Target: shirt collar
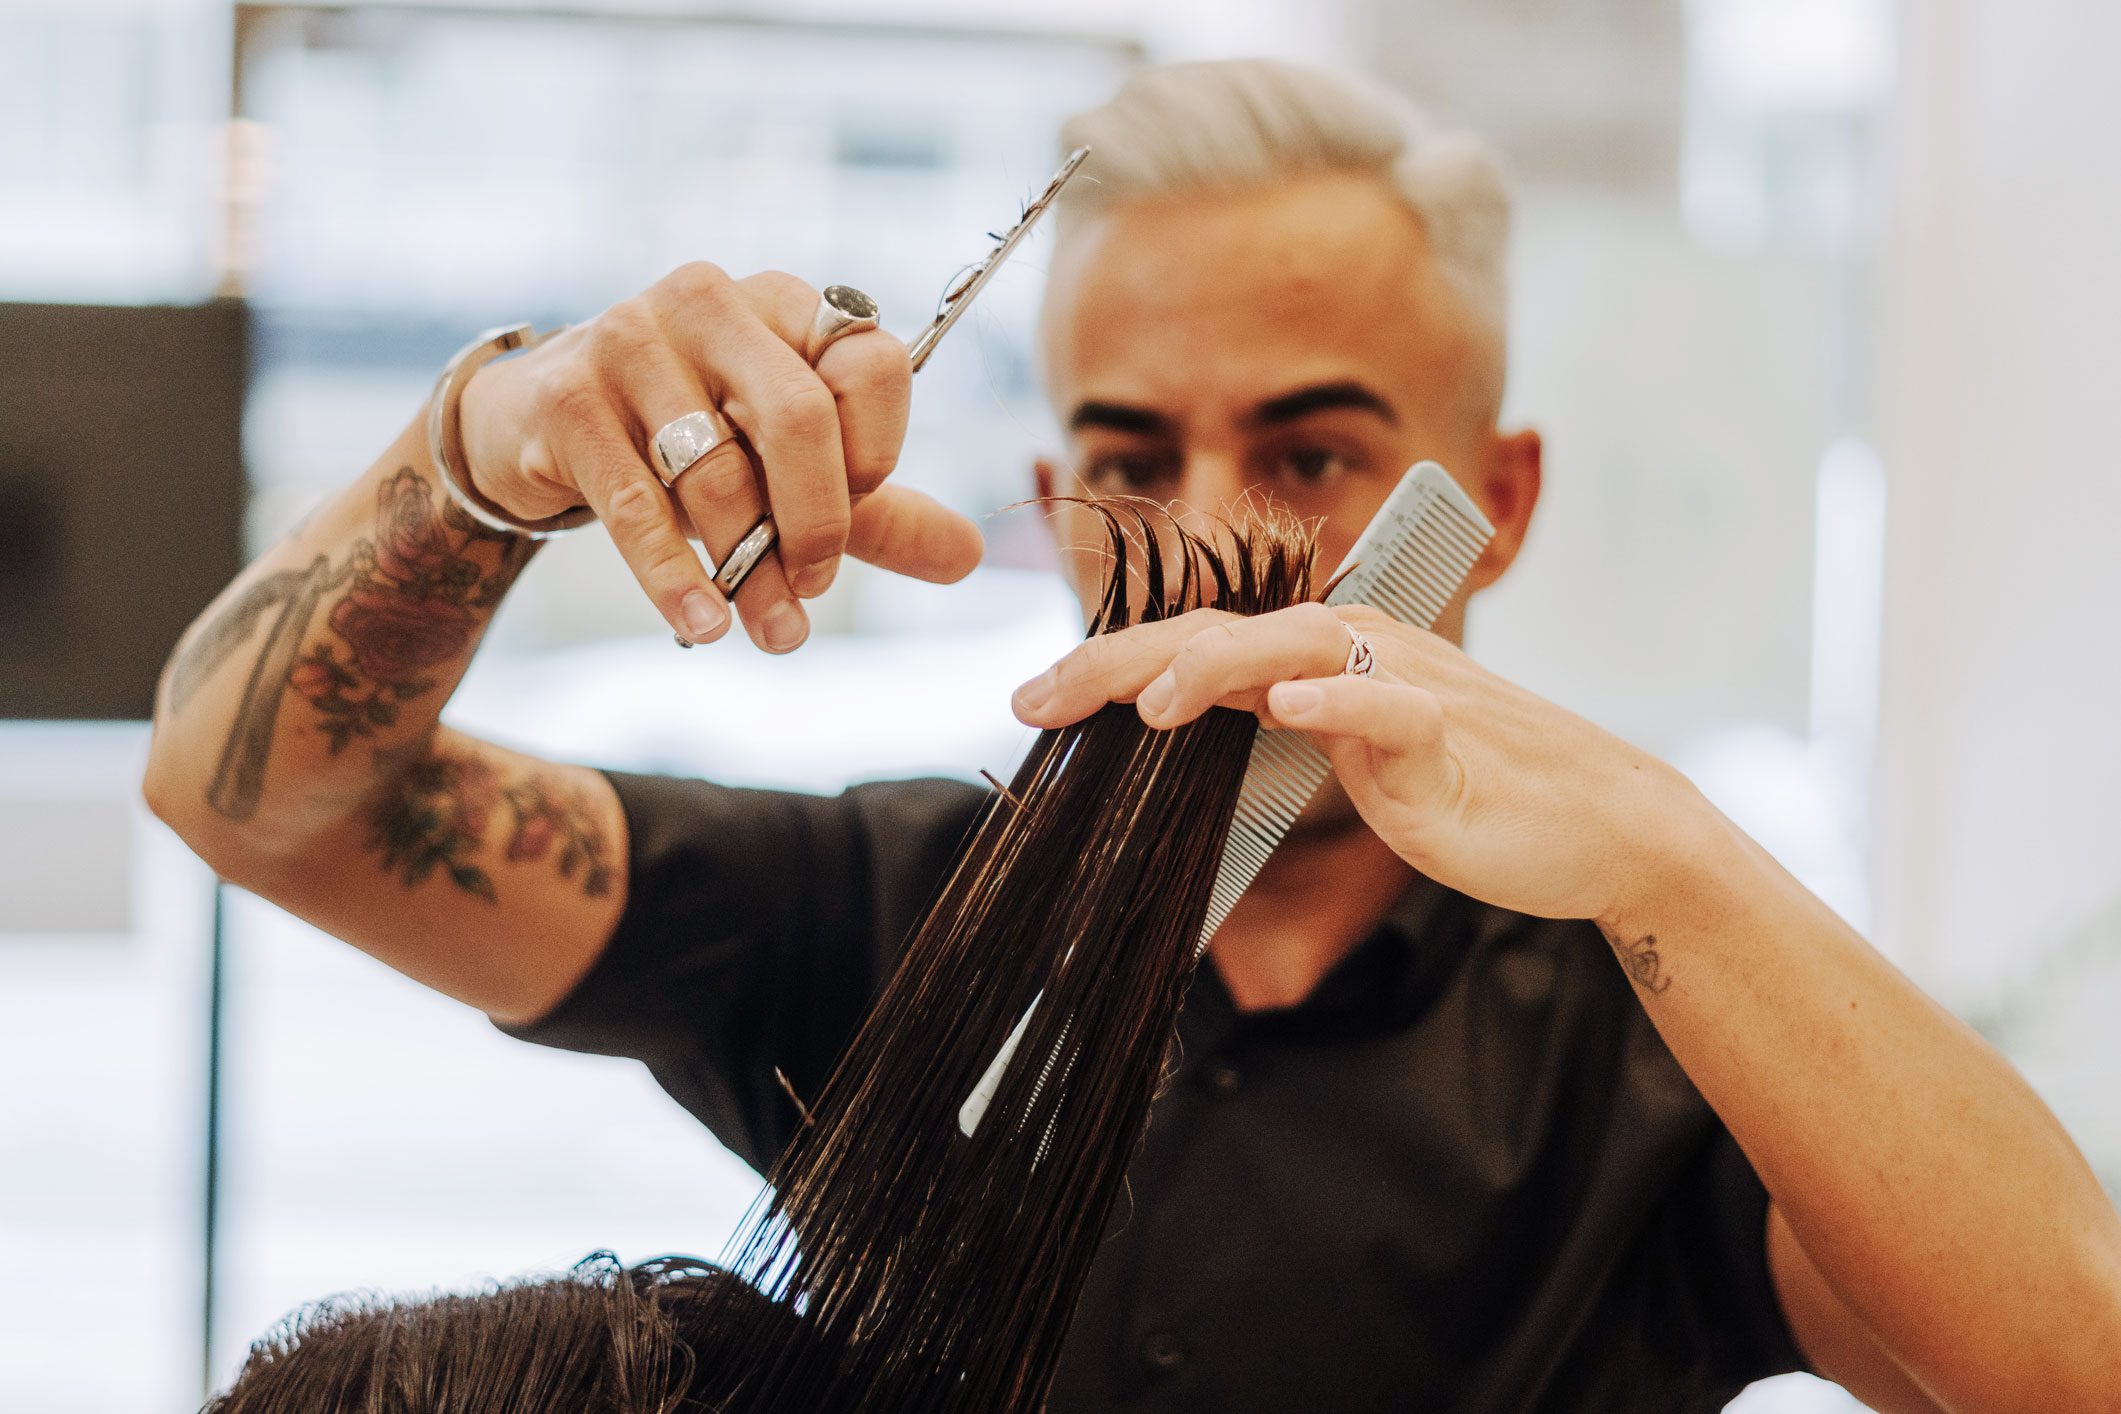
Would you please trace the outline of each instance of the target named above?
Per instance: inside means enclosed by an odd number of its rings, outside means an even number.
[[[1239,1012],[1211,961],[1199,968],[1187,1009],[1215,1028],[1260,1037],[1352,1036],[1404,1029],[1425,1013],[1463,958],[1474,901],[1418,875],[1366,938],[1332,968],[1303,1002],[1288,1008],[1248,1013]]]

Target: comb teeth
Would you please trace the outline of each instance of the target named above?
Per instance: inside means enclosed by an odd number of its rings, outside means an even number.
[[[1331,771],[1325,755],[1296,733],[1263,730],[1256,738],[1203,925],[1200,946],[1203,950],[1304,807]]]
[[[1365,604],[1418,628],[1429,629],[1456,593],[1492,534],[1493,526],[1439,465],[1422,461],[1405,476],[1352,547],[1327,604]],[[1211,897],[1199,945],[1203,951],[1331,770],[1327,756],[1298,733],[1264,730],[1256,740]]]

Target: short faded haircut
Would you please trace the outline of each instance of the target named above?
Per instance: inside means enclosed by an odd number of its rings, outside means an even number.
[[[1313,173],[1374,175],[1398,196],[1421,222],[1440,272],[1463,303],[1463,312],[1500,379],[1507,312],[1506,262],[1511,205],[1500,160],[1488,143],[1472,134],[1440,130],[1413,101],[1374,80],[1273,60],[1251,59],[1162,65],[1138,70],[1109,101],[1069,118],[1060,132],[1063,151],[1089,145],[1093,153],[1062,199],[1058,215],[1060,243],[1097,212],[1132,201],[1216,191],[1239,191]]]

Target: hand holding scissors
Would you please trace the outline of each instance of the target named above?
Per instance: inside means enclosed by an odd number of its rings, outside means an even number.
[[[800,603],[829,587],[843,553],[919,579],[953,582],[976,566],[982,542],[972,522],[916,491],[885,485],[905,434],[911,378],[1088,155],[1078,150],[978,266],[954,282],[929,325],[908,347],[878,326],[874,301],[845,285],[818,291],[790,275],[771,273],[736,280],[708,263],[691,264],[579,326],[541,337],[523,326],[494,332],[453,361],[436,393],[431,438],[441,470],[466,510],[489,526],[540,536],[598,518],[682,644],[710,641],[727,630],[732,602],[758,646],[783,653],[805,640],[809,622]],[[687,539],[723,549],[711,575]],[[473,379],[484,362],[515,348],[529,351]]]

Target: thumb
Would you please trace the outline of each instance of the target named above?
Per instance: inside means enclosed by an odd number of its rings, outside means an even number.
[[[889,483],[856,500],[852,509],[847,553],[885,570],[936,583],[953,583],[966,577],[979,564],[984,547],[980,530],[971,520],[919,491]]]
[[[1442,706],[1433,693],[1386,677],[1338,676],[1277,683],[1268,691],[1267,704],[1276,722],[1315,735],[1339,766],[1347,746],[1368,747],[1368,770],[1382,790],[1403,800],[1421,800],[1450,787],[1456,773],[1446,750]]]

